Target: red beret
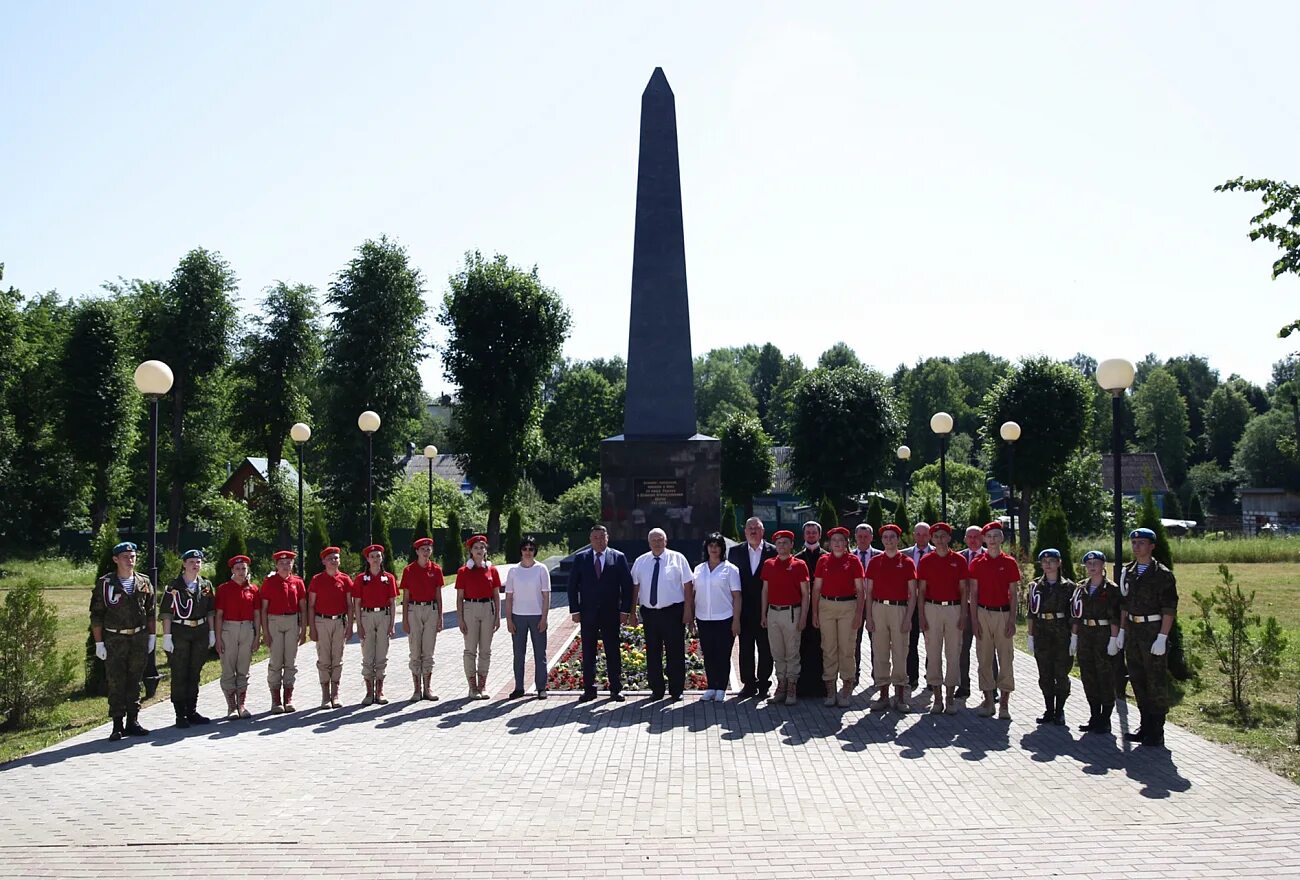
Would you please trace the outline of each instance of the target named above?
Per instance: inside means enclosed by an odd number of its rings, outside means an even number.
[[[362,557],[365,558],[369,556],[373,552],[385,553],[385,549],[383,545],[375,543],[367,546],[362,552]]]
[[[836,527],[829,530],[827,533],[827,538],[837,535],[843,535],[846,539],[850,537],[850,531],[844,527]]]
[[[952,527],[950,524],[941,521],[933,524],[930,527],[931,532],[938,531],[943,531],[951,535],[953,531]]]
[[[880,532],[883,537],[883,533],[891,532],[901,537],[902,531],[898,525],[892,523],[881,526]]]
[[[328,556],[334,554],[341,554],[341,549],[336,546],[329,546],[322,549],[319,555],[321,560],[323,560]]]
[[[432,547],[434,543],[433,539],[429,537],[422,537],[416,539],[413,543],[413,549],[417,549],[423,546],[428,546]]]
[[[227,560],[227,568],[233,568],[238,563],[243,563],[247,565],[251,564],[251,559],[245,555],[236,555]]]
[[[480,542],[487,543],[487,537],[483,535],[475,535],[466,540],[465,545],[468,548],[472,548],[474,544]]]
[[[795,539],[793,532],[789,530],[778,530],[773,536],[773,541],[783,538],[787,538],[793,542]]]
[[[272,553],[273,560],[288,559],[292,560],[296,558],[296,552],[293,550],[279,550]]]
[[[1002,530],[1003,528],[1002,524],[997,521],[990,522],[983,526],[981,530],[983,534],[987,534],[991,531],[996,530]]]

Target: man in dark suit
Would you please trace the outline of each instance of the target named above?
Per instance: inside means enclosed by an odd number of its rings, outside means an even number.
[[[619,626],[627,621],[632,608],[633,588],[630,566],[624,554],[608,547],[608,533],[605,525],[597,524],[590,531],[590,548],[579,552],[575,557],[569,584],[569,601],[574,622],[579,623],[583,654],[583,692],[579,703],[596,699],[597,639],[603,641],[612,701],[623,702]]]
[[[745,542],[732,547],[728,553],[728,560],[739,569],[742,592],[740,635],[739,671],[743,687],[739,694],[741,698],[757,697],[767,699],[774,665],[766,632],[762,626],[762,598],[763,584],[761,573],[763,562],[778,555],[775,546],[764,540],[764,523],[757,517],[750,517],[745,524]],[[755,652],[757,652],[757,672],[755,666]]]
[[[796,692],[799,697],[825,697],[826,687],[822,679],[823,668],[820,633],[814,626],[807,626],[802,634],[800,653],[801,668]],[[803,528],[805,547],[794,556],[806,563],[810,576],[815,577],[817,563],[824,551],[820,544],[822,529],[821,525],[815,521],[807,521]]]
[[[908,634],[909,644],[907,659],[907,670],[909,685],[912,690],[916,690],[920,679],[919,652],[920,626],[918,605],[913,612],[911,628]],[[918,521],[913,528],[914,544],[898,552],[910,557],[917,568],[925,554],[935,550],[930,543],[930,529],[928,523]]]

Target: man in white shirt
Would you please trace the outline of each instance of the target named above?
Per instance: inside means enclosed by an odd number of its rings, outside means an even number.
[[[872,546],[874,538],[874,529],[869,523],[860,523],[855,528],[855,547],[852,552],[857,555],[863,566],[864,573],[871,559],[884,552]],[[857,677],[856,681],[863,681],[861,674],[861,643],[863,635],[866,631],[865,614],[863,627],[859,629],[855,649],[855,657]],[[870,645],[871,633],[867,632],[867,636]],[[874,680],[874,657],[873,659],[873,682]]]
[[[920,637],[919,606],[913,610],[912,624],[908,635],[909,645],[907,660],[907,671],[909,686],[913,691],[917,688],[920,676],[919,661],[919,641]],[[930,526],[924,522],[917,522],[913,528],[914,544],[900,551],[912,558],[913,564],[919,569],[920,560],[925,554],[935,549],[930,543]]]
[[[685,629],[694,616],[693,571],[683,554],[667,548],[667,535],[662,529],[654,528],[647,534],[650,551],[640,556],[632,566],[634,609],[639,605],[645,633],[647,670],[652,699],[658,700],[664,698],[666,661],[667,689],[672,701],[680,699],[685,688]]]

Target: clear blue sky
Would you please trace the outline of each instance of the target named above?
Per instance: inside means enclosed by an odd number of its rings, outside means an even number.
[[[1300,32],[1300,3],[1275,3],[761,4],[35,4],[5,0],[0,35],[0,251],[8,285],[85,296],[116,277],[164,278],[192,246],[218,249],[238,271],[246,310],[275,279],[325,286],[364,238],[386,234],[402,242],[426,278],[431,315],[466,249],[505,253],[563,294],[575,317],[569,357],[626,355],[640,93],[655,66],[663,66],[677,96],[694,351],[769,340],[809,361],[841,338],[876,368],[983,348],[1011,358],[1033,353],[1130,357],[1196,352],[1261,384],[1293,344],[1273,337],[1277,326],[1300,313],[1296,279],[1269,280],[1275,249],[1245,238],[1255,198],[1211,192],[1229,176],[1300,178],[1294,39]],[[435,357],[422,370],[430,392],[445,390]]]

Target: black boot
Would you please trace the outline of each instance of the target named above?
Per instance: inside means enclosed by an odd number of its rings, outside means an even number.
[[[1055,714],[1054,701],[1054,697],[1049,695],[1044,695],[1045,709],[1045,713],[1040,717],[1034,720],[1039,724],[1049,724],[1054,722]]]
[[[1152,721],[1146,725],[1145,735],[1141,741],[1141,745],[1151,747],[1164,748],[1164,722],[1166,714],[1163,710],[1154,714]]]
[[[137,713],[133,712],[128,715],[127,722],[123,729],[123,733],[127,736],[144,736],[149,734],[149,731],[141,726],[138,722],[138,718]]]
[[[1140,742],[1144,740],[1148,719],[1148,714],[1139,708],[1139,724],[1137,729],[1123,734],[1123,740],[1130,742]]]
[[[118,741],[122,739],[123,735],[123,720],[119,717],[115,717],[112,719],[113,723],[113,729],[109,737],[108,736],[109,741]]]
[[[196,709],[197,697],[189,699],[186,717],[191,724],[205,725],[210,723],[210,718],[199,714]]]
[[[1065,726],[1064,706],[1067,698],[1066,696],[1057,696],[1055,703],[1055,710],[1052,723],[1057,726]]]
[[[1098,722],[1100,713],[1100,705],[1091,701],[1089,702],[1090,710],[1090,716],[1087,724],[1079,725],[1077,729],[1082,732],[1093,732]]]
[[[176,721],[175,726],[181,729],[189,728],[191,724],[188,719],[185,711],[181,704],[174,704]]]
[[[1114,702],[1107,702],[1100,705],[1097,711],[1097,716],[1088,732],[1102,734],[1110,734],[1112,729],[1111,724],[1111,716],[1113,711]]]

